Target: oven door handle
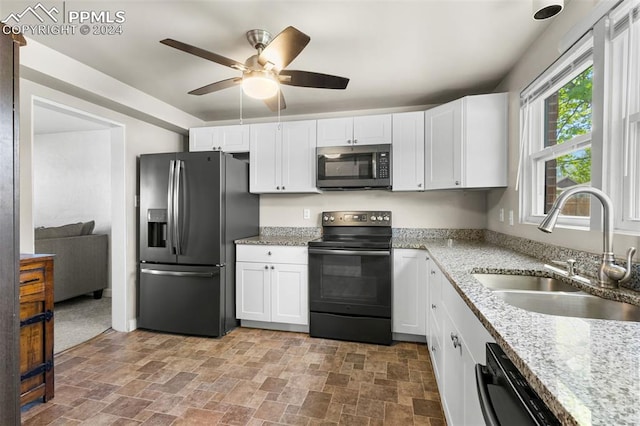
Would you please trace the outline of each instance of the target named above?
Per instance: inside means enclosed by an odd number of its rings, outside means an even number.
[[[498,419],[490,397],[487,385],[490,380],[490,374],[486,371],[486,367],[480,364],[476,364],[475,369],[477,390],[482,413],[487,426],[500,426],[500,423]]]
[[[319,254],[336,255],[359,256],[390,256],[391,252],[388,250],[352,250],[330,249],[325,249],[309,248],[308,251],[309,254]]]

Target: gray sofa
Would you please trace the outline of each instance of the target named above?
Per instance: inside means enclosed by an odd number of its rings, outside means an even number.
[[[35,229],[35,253],[54,254],[54,303],[88,293],[93,293],[95,298],[101,298],[103,291],[108,285],[108,236],[104,234],[93,234],[94,221],[71,224],[58,227],[43,227]]]

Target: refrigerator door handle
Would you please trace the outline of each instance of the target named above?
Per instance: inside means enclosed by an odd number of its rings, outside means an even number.
[[[175,169],[175,160],[170,160],[169,172],[169,176],[167,198],[168,220],[168,242],[169,248],[172,254],[174,254],[175,231],[174,204],[174,191]]]
[[[176,271],[171,271],[159,270],[143,268],[139,271],[144,274],[157,275],[168,276],[191,277],[197,277],[208,278],[216,276],[220,274],[220,271],[210,272],[198,272]]]
[[[175,239],[176,254],[181,256],[182,252],[181,242],[182,236],[181,228],[182,226],[182,220],[180,210],[181,192],[180,188],[181,184],[181,178],[182,170],[184,166],[184,162],[181,160],[176,160],[176,169],[174,187],[174,217]]]

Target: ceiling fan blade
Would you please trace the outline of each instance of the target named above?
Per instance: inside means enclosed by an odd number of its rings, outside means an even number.
[[[281,90],[278,91],[280,101],[279,105],[278,104],[278,95],[272,97],[267,99],[264,99],[264,102],[271,111],[276,112],[278,111],[278,106],[279,106],[280,106],[280,110],[282,110],[286,109],[286,103],[283,95]]]
[[[273,64],[273,68],[279,71],[283,69],[297,57],[310,41],[310,37],[293,27],[289,26],[276,36],[264,49],[260,54],[258,58],[259,63],[264,66],[269,63]]]
[[[331,75],[305,71],[289,70],[284,70],[279,73],[280,81],[283,84],[294,86],[331,89],[345,89],[349,83],[349,79],[347,78]]]
[[[197,89],[193,90],[187,93],[194,95],[202,95],[214,92],[235,86],[242,82],[242,77],[232,78],[223,80],[209,84]]]
[[[212,52],[172,39],[165,39],[160,41],[160,43],[197,56],[217,63],[226,66],[243,71],[247,69],[245,65],[232,59],[230,59]]]

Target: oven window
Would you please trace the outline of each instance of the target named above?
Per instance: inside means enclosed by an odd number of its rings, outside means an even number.
[[[363,153],[361,154],[343,154],[338,158],[330,158],[321,155],[319,163],[320,178],[325,179],[373,179],[372,153]]]
[[[310,303],[311,307],[323,312],[346,313],[357,315],[376,315],[383,316],[390,310],[391,300],[391,257],[387,256],[314,254],[310,256]]]

